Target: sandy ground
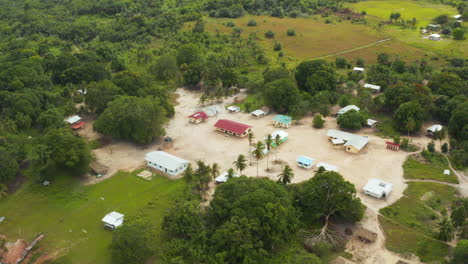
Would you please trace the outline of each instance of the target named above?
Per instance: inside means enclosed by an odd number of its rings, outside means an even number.
[[[338,166],[340,174],[347,180],[355,184],[359,196],[368,208],[362,225],[378,233],[378,239],[375,243],[365,246],[362,242],[352,241],[348,244],[348,249],[360,263],[395,263],[400,257],[384,248],[384,236],[377,219],[378,210],[393,203],[399,199],[407,185],[404,182],[402,165],[408,154],[402,151],[390,151],[386,149],[385,140],[372,134],[374,129],[363,129],[357,134],[369,136],[370,141],[367,147],[359,154],[346,153],[343,149],[335,149],[326,138],[327,129],[337,128],[335,118],[327,117],[324,129],[312,129],[312,117],[302,119],[299,125],[294,125],[285,131],[289,133],[289,139],[278,148],[278,159],[289,164],[294,170],[295,176],[292,182],[300,182],[310,179],[314,174],[313,170],[302,169],[296,166],[295,161],[299,155],[304,155],[314,158],[317,162],[325,162]],[[164,150],[195,163],[196,160],[202,160],[210,164],[217,162],[224,171],[232,167],[234,162],[239,154],[243,154],[249,159],[249,146],[248,139],[229,136],[216,131],[213,126],[218,119],[228,119],[253,126],[254,141],[263,140],[266,135],[276,130],[271,121],[273,114],[257,119],[246,113],[229,113],[224,110],[225,106],[232,103],[234,97],[229,98],[218,106],[222,109],[220,114],[200,124],[189,124],[187,117],[202,108],[198,103],[199,94],[182,89],[178,89],[179,98],[175,116],[170,122],[166,129],[167,135],[174,140],[173,147]],[[136,146],[130,143],[118,142],[93,151],[98,161],[110,168],[108,174],[100,179],[92,178],[88,179],[86,183],[93,183],[106,179],[119,170],[132,170],[144,166],[144,159],[145,153],[159,149],[161,145],[157,143],[147,146]],[[393,193],[385,200],[375,199],[365,195],[360,191],[370,178],[378,178],[393,184]],[[267,159],[263,158],[258,163],[259,177],[269,177],[275,181],[283,165],[272,164],[275,158],[274,151],[269,155],[270,167],[270,172],[266,171]],[[95,139],[100,136],[92,131],[92,125],[89,121],[85,128],[80,133],[88,138]],[[257,164],[254,159],[243,173],[255,177],[257,173]],[[431,139],[424,137],[413,138],[413,143],[422,147],[428,143]],[[412,263],[421,263],[416,259],[404,261]],[[212,187],[210,195],[215,191]]]
[[[24,240],[18,240],[14,242],[9,242],[5,243],[5,246],[6,250],[0,254],[0,261],[1,261],[6,264],[14,264],[20,257],[27,245]]]

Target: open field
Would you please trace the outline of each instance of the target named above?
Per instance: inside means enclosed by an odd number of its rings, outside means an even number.
[[[67,257],[75,263],[88,264],[101,264],[110,263],[110,253],[109,248],[113,232],[105,228],[101,222],[101,218],[106,214],[114,210],[123,213],[126,217],[139,215],[150,220],[158,232],[165,211],[182,191],[185,185],[181,180],[175,181],[158,176],[154,177],[152,181],[146,181],[135,176],[136,173],[129,173],[119,172],[111,178],[98,184],[90,186],[84,186],[75,179],[59,179],[47,188],[33,183],[23,187],[16,193],[8,197],[0,202],[0,211],[2,216],[6,216],[6,220],[0,225],[0,234],[6,235],[9,241],[20,239],[26,239],[29,243],[40,233],[45,234],[45,239],[39,243],[40,248],[52,255],[56,254],[61,255],[68,253]]]
[[[334,60],[335,56],[344,57],[355,62],[358,57],[364,58],[366,62],[371,63],[375,62],[377,54],[381,52],[397,53],[403,58],[411,60],[419,59],[425,52],[414,47],[408,47],[404,44],[398,41],[392,40],[374,45],[374,42],[388,38],[371,27],[364,25],[352,24],[346,20],[338,23],[325,24],[324,19],[316,17],[308,18],[278,18],[263,16],[246,16],[238,19],[218,18],[208,18],[206,28],[209,32],[214,32],[218,31],[226,33],[232,32],[233,28],[225,26],[227,22],[232,21],[236,27],[242,28],[242,33],[245,37],[254,32],[260,41],[266,48],[267,54],[271,59],[276,60],[278,52],[273,52],[273,46],[276,41],[282,44],[284,55],[283,61],[287,63],[296,63],[301,60],[321,58],[329,60]],[[272,30],[275,34],[275,39],[267,39],[263,36],[268,30]],[[294,29],[297,36],[286,36],[287,29]],[[257,26],[246,26],[251,19],[257,21]],[[191,28],[194,23],[188,23],[185,28]]]
[[[443,208],[447,208],[456,197],[456,189],[450,186],[436,183],[424,182],[410,182],[407,189],[403,192],[405,196],[390,206],[379,210],[383,216],[379,217],[385,233],[387,237],[386,247],[391,250],[402,254],[411,253],[418,255],[422,261],[434,261],[439,260],[446,255],[448,246],[441,242],[430,238],[437,238],[437,224],[440,220],[441,215],[440,212]],[[423,250],[432,248],[439,248],[436,250]]]
[[[403,166],[405,171],[404,176],[407,179],[427,179],[441,181],[451,183],[459,183],[457,178],[452,171],[448,167],[446,159],[442,155],[440,159],[434,160],[429,162],[427,161],[416,160],[414,157],[409,157],[405,162]],[[449,169],[451,173],[450,175],[443,174],[443,171]],[[423,159],[422,157],[419,159]]]

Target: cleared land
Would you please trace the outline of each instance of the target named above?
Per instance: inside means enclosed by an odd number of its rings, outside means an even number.
[[[430,161],[428,161],[421,157],[417,159],[413,156],[409,157],[405,162],[403,166],[405,171],[404,176],[407,179],[426,179],[439,181],[451,183],[459,183],[457,178],[454,174],[452,170],[449,169],[447,161],[440,153],[440,155]],[[450,170],[450,175],[443,174],[444,170],[448,170],[446,169]]]
[[[388,249],[401,254],[416,254],[421,260],[425,262],[442,260],[448,253],[448,245],[436,240],[437,230],[437,224],[441,216],[440,212],[443,208],[447,208],[451,203],[457,197],[455,188],[443,184],[424,182],[410,182],[407,189],[403,193],[405,196],[390,206],[379,210],[383,216],[379,217],[387,238],[386,245]]]
[[[90,264],[101,263],[110,263],[110,254],[109,247],[112,237],[112,231],[105,228],[101,222],[102,217],[108,213],[115,210],[129,217],[137,215],[151,220],[157,233],[166,210],[174,199],[181,193],[185,185],[181,180],[175,181],[158,176],[154,177],[152,181],[146,181],[135,176],[136,173],[127,173],[119,172],[110,179],[91,186],[84,186],[75,179],[63,178],[56,180],[48,187],[36,184],[25,186],[16,193],[3,200],[0,204],[0,213],[7,218],[0,226],[0,234],[6,235],[9,241],[21,238],[31,242],[39,233],[45,234],[45,239],[38,244],[46,253],[60,255],[69,253],[67,257],[74,263]]]

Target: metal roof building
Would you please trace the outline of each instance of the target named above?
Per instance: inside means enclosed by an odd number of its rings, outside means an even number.
[[[149,167],[153,168],[169,175],[176,176],[184,171],[187,167],[189,163],[188,161],[178,157],[170,154],[163,151],[154,151],[146,154],[146,160]]]
[[[346,142],[344,145],[346,150],[346,151],[350,152],[357,153],[369,142],[369,138],[366,136],[362,136],[349,133],[333,129],[329,129],[331,130],[328,130],[327,135],[332,142],[334,141],[332,140],[340,139]]]
[[[222,132],[225,133],[237,136],[242,137],[246,136],[251,130],[252,127],[248,125],[225,119],[219,119],[214,126],[217,130]]]
[[[343,108],[338,111],[338,115],[344,114],[345,113],[351,110],[354,110],[359,112],[360,110],[360,108],[354,105],[349,105]]]
[[[378,198],[384,198],[388,196],[391,193],[393,185],[389,183],[379,179],[370,179],[364,187],[363,192],[368,195]]]

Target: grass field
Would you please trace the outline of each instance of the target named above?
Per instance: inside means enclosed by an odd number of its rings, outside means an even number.
[[[430,238],[436,238],[438,230],[437,225],[441,216],[440,211],[444,208],[449,207],[452,201],[456,199],[456,191],[453,187],[437,183],[423,182],[410,182],[407,189],[403,192],[405,196],[390,206],[379,210],[384,217],[379,218],[386,234],[386,247],[390,250],[403,254],[408,253],[412,253],[417,255],[424,261],[439,261],[448,254],[448,246],[443,243]]]
[[[451,170],[451,175],[444,175],[443,172],[444,170],[449,169],[448,164],[444,156],[439,156],[426,162],[422,162],[417,160],[413,157],[408,157],[403,166],[404,168],[404,177],[407,179],[425,179],[436,180],[451,183],[459,183],[457,178]]]
[[[35,184],[30,184],[24,187],[14,194],[0,202],[0,215],[6,216],[6,220],[0,224],[0,234],[6,235],[10,241],[20,238],[30,241],[37,235],[41,233],[45,234],[45,239],[38,245],[47,252],[64,254],[75,263],[87,264],[96,263],[105,264],[110,262],[109,247],[113,232],[104,228],[101,222],[102,216],[114,210],[124,214],[128,217],[139,215],[148,219],[154,224],[156,230],[159,231],[159,227],[166,210],[173,200],[182,192],[184,185],[181,180],[173,181],[160,176],[154,177],[152,181],[146,181],[135,176],[136,173],[124,173],[120,172],[111,178],[93,186],[83,186],[75,179],[63,179],[55,181],[51,186],[45,187]]]

